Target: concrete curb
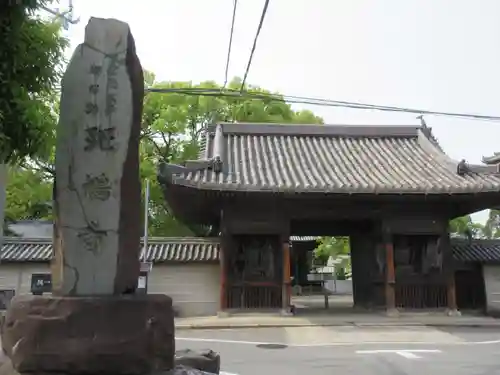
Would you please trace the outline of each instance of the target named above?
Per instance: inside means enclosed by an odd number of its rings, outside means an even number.
[[[391,322],[369,323],[342,322],[340,323],[287,323],[283,324],[271,323],[238,323],[216,324],[176,324],[175,326],[176,330],[196,330],[239,329],[272,328],[316,327],[356,327],[360,328],[365,327],[427,327],[444,328],[448,327],[465,328],[495,328],[500,329],[500,322],[476,323],[463,322],[447,323],[433,323],[411,322]]]

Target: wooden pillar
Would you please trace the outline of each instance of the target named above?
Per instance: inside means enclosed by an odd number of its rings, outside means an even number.
[[[446,279],[447,293],[447,308],[450,313],[454,313],[458,311],[457,308],[456,295],[455,276],[454,263],[452,251],[450,237],[447,229],[441,236],[440,242],[442,255],[443,255],[443,268],[445,275]]]
[[[385,296],[386,308],[389,313],[396,312],[395,289],[395,276],[394,253],[394,248],[392,234],[386,233],[384,236],[385,258]]]
[[[448,309],[453,312],[457,311],[456,294],[455,278],[453,274],[453,273],[448,277],[447,290],[447,299]]]
[[[283,241],[283,271],[282,294],[282,311],[288,311],[289,309],[291,296],[290,263],[290,248],[289,241]]]
[[[225,241],[223,236],[219,250],[220,272],[220,305],[219,310],[222,312],[227,309],[227,268],[227,241]]]

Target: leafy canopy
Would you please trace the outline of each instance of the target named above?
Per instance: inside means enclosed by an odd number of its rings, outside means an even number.
[[[215,121],[294,123],[322,123],[322,119],[309,111],[295,111],[289,104],[268,99],[255,99],[246,97],[232,98],[213,96],[198,96],[179,94],[148,93],[144,99],[143,124],[140,148],[140,172],[142,181],[150,180],[149,221],[149,234],[156,236],[170,236],[203,235],[209,234],[200,230],[195,233],[177,220],[166,205],[163,194],[156,178],[157,167],[160,162],[182,163],[187,160],[197,158],[202,133],[206,126]],[[42,204],[45,200],[47,188],[52,185],[54,156],[56,118],[51,123],[45,139],[46,148],[33,157],[28,159],[10,176],[11,182],[8,188],[8,213],[16,218],[32,216],[32,206],[39,197]],[[165,88],[222,88],[213,81],[209,81],[198,84],[190,82],[155,82],[155,75],[151,72],[145,71],[146,87]],[[35,178],[29,173],[36,173],[37,182],[30,185],[32,189],[41,189],[36,193],[27,193],[15,187],[24,185],[26,179]],[[51,96],[52,113],[57,117],[59,107],[56,96]],[[250,92],[270,94],[267,90],[257,87],[251,86],[247,88]],[[227,87],[235,89],[240,87],[242,81],[236,77]]]
[[[156,180],[156,169],[159,162],[167,162],[181,164],[187,160],[197,158],[202,133],[208,124],[218,121],[239,122],[322,124],[323,120],[309,111],[296,111],[287,103],[264,98],[255,99],[244,96],[240,97],[202,96],[167,93],[150,93],[145,96],[143,119],[143,137],[141,145],[141,173],[143,178],[147,178],[151,181],[150,200],[150,234],[162,236],[173,235],[204,235],[209,233],[199,232],[194,233],[176,220],[165,203],[161,189]],[[155,82],[155,75],[147,71],[145,75],[146,86],[165,89],[175,88],[180,89],[189,88],[222,89],[216,82],[208,81],[197,84],[190,82]],[[245,89],[252,93],[272,94],[267,90],[254,86],[250,86]],[[235,78],[228,85],[228,89],[240,89],[241,79]]]
[[[315,258],[319,260],[324,264],[331,255],[334,259],[341,255],[350,255],[350,245],[348,237],[320,237],[317,241],[317,246],[314,252]]]
[[[33,15],[37,8],[48,3],[44,1],[5,1],[0,3],[0,38],[3,42],[0,51],[0,162],[10,162],[22,159],[27,156],[33,156],[46,147],[46,136],[54,126],[55,119],[51,104],[51,97],[60,80],[64,49],[68,44],[67,40],[61,36],[61,24],[56,21],[45,21]]]

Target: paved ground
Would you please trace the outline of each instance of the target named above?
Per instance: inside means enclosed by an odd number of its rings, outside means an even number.
[[[293,297],[292,302],[297,308],[296,316],[281,316],[277,313],[247,314],[240,313],[225,317],[214,316],[193,318],[176,318],[176,326],[177,330],[190,329],[232,328],[279,327],[332,326],[353,326],[376,325],[403,326],[467,326],[500,327],[500,319],[496,319],[475,313],[465,312],[460,316],[446,316],[443,311],[429,312],[403,312],[397,317],[388,317],[383,310],[368,311],[364,310],[353,310],[352,305],[352,295],[335,295],[329,296],[329,309],[324,308],[324,297],[320,295],[314,296],[307,296]]]
[[[450,328],[442,329],[422,327],[405,328],[401,327],[290,327],[286,328],[268,328],[217,330],[186,330],[178,333],[177,348],[210,348],[221,353],[223,370],[229,373],[243,375],[274,375],[279,373],[292,374],[325,375],[335,373],[363,375],[431,375],[435,374],[474,375],[500,374],[500,329],[470,328]]]
[[[356,312],[316,311],[309,314],[298,314],[294,316],[279,316],[279,314],[241,314],[225,317],[219,317],[175,318],[175,325],[178,330],[195,329],[240,328],[273,327],[301,327],[324,326],[367,326],[371,325],[380,326],[446,326],[493,327],[500,328],[500,319],[483,316],[477,316],[464,314],[460,317],[446,316],[444,312],[434,313],[416,313],[408,312],[402,313],[397,317],[389,317],[383,312]]]

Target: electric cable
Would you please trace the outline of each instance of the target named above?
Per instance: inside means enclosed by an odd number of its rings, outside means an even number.
[[[155,93],[165,93],[198,96],[206,96],[223,97],[260,100],[289,103],[290,104],[301,104],[330,107],[337,107],[364,110],[373,110],[387,112],[395,112],[437,116],[461,118],[468,119],[490,121],[500,121],[500,116],[438,111],[433,111],[413,108],[389,106],[334,100],[319,98],[271,94],[245,91],[241,92],[236,90],[226,89],[221,92],[221,89],[199,88],[171,88],[167,89],[155,88],[147,88],[145,91]]]
[[[230,60],[231,54],[234,29],[236,12],[238,0],[233,0],[233,7],[232,20],[230,32],[229,42],[227,55],[225,71],[225,76],[224,83],[222,89],[224,90],[226,87],[228,80],[228,75]]]
[[[244,92],[243,91],[245,84],[253,58],[257,43],[263,24],[267,11],[269,3],[269,0],[265,0],[264,6],[263,9],[260,20],[255,37],[254,38],[253,44],[249,59],[243,79],[240,90],[240,92]]]

